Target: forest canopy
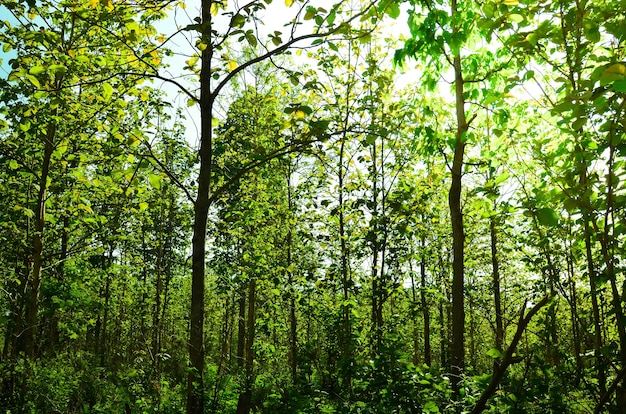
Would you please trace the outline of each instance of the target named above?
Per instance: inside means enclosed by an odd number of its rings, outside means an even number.
[[[249,0],[4,0],[0,6],[0,381],[0,410],[9,413],[587,413],[622,413],[626,404],[626,280],[624,260],[626,205],[626,0],[545,0]]]

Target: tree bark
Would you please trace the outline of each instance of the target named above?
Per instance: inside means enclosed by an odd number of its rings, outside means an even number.
[[[246,296],[245,291],[246,285],[242,285],[239,290],[239,297],[238,320],[237,352],[236,356],[238,368],[244,366],[245,353],[246,333],[246,321],[245,317],[246,313]]]
[[[451,382],[454,394],[458,396],[459,388],[459,382],[461,381],[465,365],[465,339],[464,278],[464,242],[465,238],[461,203],[462,181],[462,173],[464,160],[465,142],[465,135],[468,129],[465,111],[464,88],[460,51],[453,56],[453,64],[455,76],[455,102],[457,126],[453,161],[451,174],[452,180],[449,192],[449,206],[451,217],[453,244],[453,269],[452,292],[452,323]],[[456,18],[457,12],[457,0],[452,0],[451,7],[452,19]],[[453,31],[458,32],[458,27],[454,26]]]
[[[430,367],[432,362],[431,357],[432,351],[431,351],[430,328],[430,312],[427,301],[426,294],[426,264],[425,241],[422,236],[421,243],[422,250],[420,262],[420,283],[421,281],[420,291],[421,307],[424,325],[423,329],[424,341],[424,363]]]
[[[606,389],[606,378],[604,357],[602,353],[603,342],[602,339],[602,320],[600,316],[600,308],[598,302],[596,280],[594,260],[593,258],[591,240],[591,232],[589,222],[589,213],[583,210],[584,233],[586,261],[589,284],[593,318],[594,332],[594,346],[595,366],[597,370],[596,376],[598,380],[599,392],[604,393]]]
[[[493,215],[490,219],[491,258],[492,264],[492,272],[493,294],[494,301],[495,321],[496,328],[495,333],[495,348],[501,353],[502,353],[504,341],[504,328],[501,301],[499,263],[497,245],[497,240],[496,219]],[[495,373],[499,362],[497,358],[494,362],[494,371]]]
[[[345,147],[345,140],[342,139],[340,147],[338,180],[339,194],[339,235],[340,239],[341,263],[340,271],[341,273],[341,282],[343,297],[341,308],[342,320],[342,330],[339,334],[339,338],[342,366],[346,367],[342,376],[343,380],[343,384],[346,388],[351,389],[352,377],[351,372],[352,356],[351,343],[352,329],[350,316],[351,312],[350,306],[348,302],[351,284],[348,263],[348,252],[345,227],[344,206],[344,181],[343,162]]]
[[[287,275],[289,290],[288,300],[289,302],[289,324],[290,328],[289,345],[289,360],[292,382],[295,386],[297,382],[298,356],[297,318],[296,317],[296,299],[293,275],[292,251],[293,245],[293,226],[291,221],[291,217],[294,207],[293,197],[291,184],[292,172],[292,166],[290,163],[288,167],[286,183],[287,187],[287,198],[289,211],[287,217],[288,217],[287,252]]]
[[[51,122],[47,127],[47,131],[44,140],[44,152],[41,175],[39,181],[39,188],[34,222],[35,226],[35,231],[33,236],[32,251],[30,259],[32,263],[32,275],[28,281],[28,285],[26,307],[26,318],[24,332],[24,353],[26,357],[32,359],[35,357],[36,345],[37,318],[39,301],[39,292],[41,279],[43,244],[43,236],[45,225],[45,204],[47,196],[48,180],[51,163],[51,157],[54,150],[54,143],[56,132],[56,126]]]
[[[205,281],[205,261],[207,222],[210,205],[210,194],[212,174],[212,125],[211,125],[213,98],[210,90],[212,49],[209,45],[201,53],[200,92],[200,147],[199,151],[200,169],[198,174],[197,195],[194,204],[194,215],[192,245],[192,287],[191,298],[189,351],[190,365],[187,390],[187,414],[201,414],[204,410],[204,358],[205,354],[204,337]],[[202,0],[201,6],[202,36],[206,43],[210,45],[211,29],[211,15],[210,11],[212,0]]]
[[[253,369],[254,361],[254,344],[255,330],[256,312],[255,308],[256,296],[256,280],[252,279],[249,283],[248,300],[247,330],[246,335],[245,360],[245,373],[244,388],[239,396],[236,414],[249,414],[251,407],[252,388],[254,381],[254,373]]]

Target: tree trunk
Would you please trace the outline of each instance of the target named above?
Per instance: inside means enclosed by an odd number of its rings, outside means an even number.
[[[584,234],[587,270],[590,289],[590,293],[592,308],[594,331],[594,346],[595,366],[597,370],[597,376],[599,389],[601,393],[605,393],[606,389],[606,377],[604,357],[602,351],[603,344],[602,337],[602,320],[600,316],[600,308],[598,303],[595,268],[592,251],[591,238],[591,232],[589,224],[589,213],[583,210]]]
[[[104,312],[103,314],[101,328],[97,336],[98,340],[97,346],[100,356],[100,366],[105,368],[107,349],[107,330],[109,318],[109,307],[111,279],[108,268],[106,271],[106,279],[104,295]]]
[[[461,204],[462,175],[465,146],[465,135],[468,129],[465,111],[464,90],[460,51],[453,58],[453,62],[455,77],[455,101],[457,126],[454,155],[451,174],[452,180],[449,192],[449,204],[451,219],[453,242],[453,269],[452,292],[452,325],[451,382],[454,394],[458,396],[459,388],[459,382],[461,381],[465,365],[465,343],[464,274],[464,241],[465,237],[463,223],[463,216]],[[452,0],[451,7],[451,15],[454,20],[457,15],[457,0]],[[456,33],[459,29],[455,26],[452,30]]]
[[[48,180],[51,163],[51,157],[54,150],[54,143],[56,132],[56,126],[52,123],[48,124],[44,145],[44,154],[41,174],[39,181],[39,188],[36,208],[34,220],[35,230],[33,237],[32,252],[30,259],[32,263],[32,274],[28,281],[28,288],[26,296],[26,313],[24,333],[23,350],[26,357],[31,359],[35,359],[36,347],[37,315],[38,314],[39,294],[41,279],[43,244],[43,236],[45,224],[45,205],[47,196]]]
[[[254,381],[254,374],[253,370],[254,360],[254,345],[255,327],[256,313],[255,309],[256,293],[256,280],[252,279],[249,283],[248,302],[247,329],[246,336],[245,359],[245,379],[244,388],[239,396],[236,413],[239,414],[249,414],[251,409],[252,388]]]
[[[490,223],[491,254],[492,268],[492,274],[493,292],[496,330],[495,333],[495,348],[502,354],[505,337],[501,301],[501,299],[499,265],[497,246],[497,241],[496,220],[495,216],[490,216]],[[497,367],[499,364],[499,359],[494,359],[494,372],[496,372]]]
[[[338,219],[339,223],[339,231],[341,258],[341,266],[340,268],[343,299],[341,307],[342,321],[342,328],[339,334],[339,340],[341,356],[342,376],[343,384],[347,389],[351,389],[352,377],[352,342],[351,338],[352,334],[351,317],[351,306],[349,303],[349,297],[351,283],[348,265],[348,252],[345,227],[344,202],[344,176],[343,163],[345,147],[345,139],[342,139],[340,147],[338,180],[339,194],[339,215]]]
[[[431,355],[430,324],[430,312],[427,301],[426,294],[427,285],[426,284],[426,265],[425,242],[424,238],[421,238],[421,244],[422,250],[420,264],[420,283],[421,281],[420,291],[421,307],[424,325],[423,329],[424,343],[424,363],[430,367],[431,365]]]
[[[201,414],[204,410],[204,358],[205,354],[204,337],[205,285],[205,261],[207,222],[210,205],[210,194],[212,159],[212,127],[211,123],[213,98],[210,90],[212,49],[210,46],[201,51],[200,93],[200,147],[199,154],[200,166],[196,199],[194,203],[194,215],[192,245],[192,287],[191,298],[189,351],[190,365],[187,390],[187,414]],[[211,34],[211,15],[210,11],[212,0],[202,0],[202,13],[203,36],[210,38]]]
[[[613,198],[614,196],[615,174],[614,170],[615,156],[615,149],[613,141],[614,130],[610,131],[608,166],[608,172],[606,180],[606,209],[604,215],[604,226],[603,230],[596,228],[601,243],[602,253],[606,267],[606,274],[610,284],[612,295],[611,304],[614,312],[620,347],[620,362],[622,367],[626,367],[626,329],[624,315],[624,311],[622,305],[622,296],[617,286],[615,264],[616,259],[615,254],[615,240],[614,227],[615,223]],[[622,378],[621,384],[615,388],[616,401],[617,407],[624,407],[626,404],[626,391]]]
[[[287,198],[289,211],[288,216],[287,253],[287,274],[289,290],[288,300],[289,302],[289,324],[290,328],[289,345],[289,361],[292,381],[295,386],[297,382],[298,354],[297,322],[296,313],[296,299],[294,282],[293,277],[293,270],[294,265],[292,261],[293,235],[293,225],[291,221],[291,215],[294,210],[294,205],[291,182],[292,174],[292,165],[289,163],[288,168],[286,184],[287,184]]]
[[[245,317],[246,313],[246,289],[247,285],[242,284],[239,290],[238,324],[237,349],[236,357],[237,361],[237,366],[241,368],[244,366],[245,353],[246,335],[246,321]]]
[[[575,381],[575,385],[578,385],[584,369],[583,361],[581,355],[582,350],[579,325],[578,306],[578,298],[575,277],[575,273],[574,256],[571,243],[566,244],[567,256],[567,269],[570,300],[570,308],[572,327],[572,335],[573,351],[576,363],[576,367],[577,373]],[[571,227],[567,233],[571,234]]]

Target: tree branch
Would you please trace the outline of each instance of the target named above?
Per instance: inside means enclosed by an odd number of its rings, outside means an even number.
[[[494,369],[494,373],[491,381],[489,385],[482,394],[479,400],[471,411],[471,414],[479,414],[486,408],[486,404],[491,397],[495,392],[507,368],[513,361],[513,355],[520,340],[526,328],[535,314],[544,306],[548,303],[550,296],[546,296],[534,306],[524,317],[524,312],[526,305],[526,301],[520,312],[520,318],[518,323],[516,332],[512,341],[507,349],[506,353],[500,364]]]
[[[319,33],[311,33],[292,38],[283,44],[265,53],[242,64],[226,75],[211,93],[211,98],[214,99],[218,96],[221,89],[225,87],[232,78],[249,67],[255,64],[265,60],[272,56],[279,54],[289,49],[292,45],[301,41],[309,39],[322,38],[336,33],[356,19],[359,18],[369,11],[371,7],[374,7],[376,1],[370,1],[367,7],[364,7],[360,12],[353,15],[347,20],[339,24],[335,27],[325,32]]]

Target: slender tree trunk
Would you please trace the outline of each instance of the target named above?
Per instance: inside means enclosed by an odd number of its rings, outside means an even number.
[[[592,250],[593,246],[591,237],[592,233],[590,224],[591,220],[590,213],[586,207],[579,209],[583,219],[583,225],[586,265],[589,284],[594,330],[593,337],[596,374],[599,389],[601,394],[606,393],[606,366],[602,350],[603,346],[602,333],[602,321],[598,299],[598,292],[596,282],[596,276],[594,259]],[[588,164],[585,155],[586,149],[579,145],[578,148],[582,159],[580,163],[582,167],[580,174],[579,185],[581,194],[585,194],[589,185],[586,165]],[[584,199],[581,204],[587,204],[590,200]],[[578,131],[581,135],[583,131]]]
[[[256,280],[252,279],[249,283],[248,302],[247,328],[246,337],[245,360],[245,381],[244,388],[239,396],[236,414],[249,414],[251,409],[252,388],[254,381],[254,374],[253,370],[254,358],[254,345],[255,327],[256,313],[255,309],[256,293]]]
[[[451,217],[453,244],[453,269],[452,292],[452,337],[451,382],[454,394],[458,395],[459,389],[459,382],[461,381],[465,365],[465,344],[464,271],[464,242],[465,238],[461,203],[462,181],[462,175],[465,146],[465,135],[468,129],[465,111],[464,88],[460,51],[453,56],[453,62],[455,77],[455,100],[457,127],[455,142],[455,148],[452,167],[452,180],[449,192],[449,205]],[[457,0],[452,0],[451,7],[451,15],[454,20],[457,16]],[[452,32],[457,33],[459,29],[455,26]]]
[[[35,226],[35,231],[33,235],[32,254],[30,259],[32,262],[32,274],[28,281],[28,285],[26,307],[26,318],[24,332],[24,353],[27,358],[34,359],[36,351],[36,341],[37,319],[39,300],[39,292],[41,280],[43,244],[43,236],[45,224],[45,205],[47,196],[48,180],[51,163],[51,157],[54,150],[54,143],[56,132],[56,126],[51,122],[47,127],[44,145],[44,152],[41,175],[39,181],[39,188],[34,222]]]
[[[426,284],[426,264],[425,241],[424,237],[422,237],[421,242],[422,252],[421,250],[420,269],[420,283],[421,281],[420,291],[421,307],[424,325],[423,329],[424,343],[424,361],[426,365],[431,366],[431,355],[430,322],[430,312],[427,301],[426,294],[427,285]]]
[[[576,368],[577,372],[576,383],[579,382],[584,369],[583,362],[581,355],[581,344],[579,324],[577,291],[575,278],[574,257],[571,244],[570,242],[566,247],[567,251],[567,269],[568,279],[571,301],[570,307],[572,324],[572,335],[573,351],[576,363]],[[571,235],[571,228],[569,232]]]
[[[63,227],[61,231],[61,247],[59,257],[59,262],[56,269],[56,276],[58,284],[63,284],[65,279],[65,263],[68,257],[68,241],[69,217],[65,215],[62,222]],[[60,343],[59,324],[59,317],[58,306],[54,305],[50,323],[50,330],[48,334],[50,347],[49,351],[54,354],[57,354]]]
[[[107,343],[108,339],[107,336],[108,332],[107,331],[109,319],[110,295],[111,277],[107,268],[106,273],[106,278],[104,296],[104,311],[103,313],[101,329],[98,336],[98,342],[96,345],[98,348],[100,356],[100,366],[105,368],[107,349]]]
[[[444,260],[449,260],[449,258],[444,258],[440,253],[438,262],[439,270],[439,288],[441,292],[438,309],[439,334],[440,340],[440,367],[449,367],[450,363],[450,345],[451,341],[450,328],[451,323],[450,320],[450,308],[451,298],[447,275],[448,271]]]
[[[448,366],[449,357],[448,352],[448,339],[446,327],[446,322],[444,314],[444,310],[443,299],[440,299],[438,307],[438,316],[440,327],[439,333],[440,339],[440,365],[443,367]]]
[[[298,356],[297,318],[296,317],[296,299],[294,282],[293,277],[293,271],[294,265],[292,257],[293,239],[293,224],[291,218],[295,207],[293,198],[291,181],[293,171],[291,163],[288,166],[286,181],[287,189],[287,198],[289,211],[287,217],[288,217],[287,250],[287,274],[289,289],[288,302],[289,300],[289,324],[290,328],[289,345],[289,359],[292,381],[294,385],[297,383]]]
[[[237,365],[240,368],[244,366],[245,353],[246,335],[246,289],[248,285],[242,284],[239,290],[238,324],[237,353],[236,352]]]
[[[151,354],[155,376],[158,372],[159,359],[157,355],[160,351],[159,346],[159,342],[160,318],[161,310],[160,312],[163,283],[164,256],[164,242],[160,236],[157,248],[156,269],[156,274],[154,300],[154,304],[152,312],[151,352]]]
[[[414,365],[418,365],[419,361],[419,341],[418,328],[417,307],[418,305],[416,288],[415,275],[413,268],[412,258],[409,262],[411,283],[411,288],[412,298],[410,310],[409,314],[413,322],[413,352],[412,361]]]
[[[343,297],[343,302],[341,306],[342,314],[342,329],[339,335],[341,355],[341,364],[344,368],[342,377],[344,386],[348,389],[351,389],[352,377],[352,338],[352,329],[350,316],[351,312],[349,302],[351,282],[348,265],[348,252],[345,227],[344,202],[344,172],[343,168],[345,145],[345,138],[341,140],[339,159],[338,185],[339,189],[339,231],[341,258],[341,282]]]
[[[373,357],[378,355],[381,345],[381,328],[379,316],[381,304],[381,282],[379,279],[379,269],[378,260],[379,256],[378,245],[378,191],[377,168],[377,158],[376,143],[371,148],[371,169],[370,176],[372,180],[373,189],[371,203],[372,201],[370,228],[370,244],[372,264],[370,269],[371,273],[370,275],[372,288],[371,322],[372,330],[372,340],[371,344]]]
[[[614,130],[612,129],[610,133],[608,165],[608,172],[606,180],[607,194],[606,209],[604,215],[604,226],[603,230],[596,228],[597,233],[599,234],[607,275],[611,289],[612,295],[612,311],[614,312],[620,347],[620,362],[622,368],[626,367],[626,329],[624,315],[624,311],[622,305],[622,295],[617,286],[615,266],[615,243],[614,225],[615,221],[614,212],[614,203],[613,198],[615,175],[614,167],[615,159],[615,149],[613,141]],[[621,384],[615,388],[617,408],[626,406],[626,390],[622,378]],[[626,104],[626,100],[622,103],[622,107]]]
[[[194,214],[192,248],[192,281],[189,348],[190,368],[188,376],[187,399],[187,414],[201,414],[204,410],[204,358],[205,354],[204,335],[205,289],[205,261],[207,222],[210,205],[210,192],[212,161],[212,125],[211,125],[213,98],[210,90],[212,47],[208,46],[201,53],[200,92],[200,147],[199,154],[200,166],[196,199],[194,203]],[[201,5],[203,36],[207,38],[209,45],[211,34],[211,15],[210,11],[212,0],[202,0]]]
[[[497,245],[496,216],[490,216],[490,230],[491,250],[492,272],[493,294],[494,301],[495,321],[496,328],[495,335],[495,348],[501,353],[503,352],[504,336],[504,328],[501,301],[500,279],[499,268],[499,263]],[[499,363],[499,359],[494,359],[494,373]]]
[[[600,308],[598,302],[598,295],[596,283],[595,267],[593,258],[591,240],[591,231],[589,223],[589,213],[583,210],[584,234],[587,271],[590,289],[590,293],[592,308],[594,331],[594,346],[595,366],[597,370],[598,387],[601,393],[606,393],[606,368],[602,351],[603,344],[602,335],[602,320],[600,314]]]

